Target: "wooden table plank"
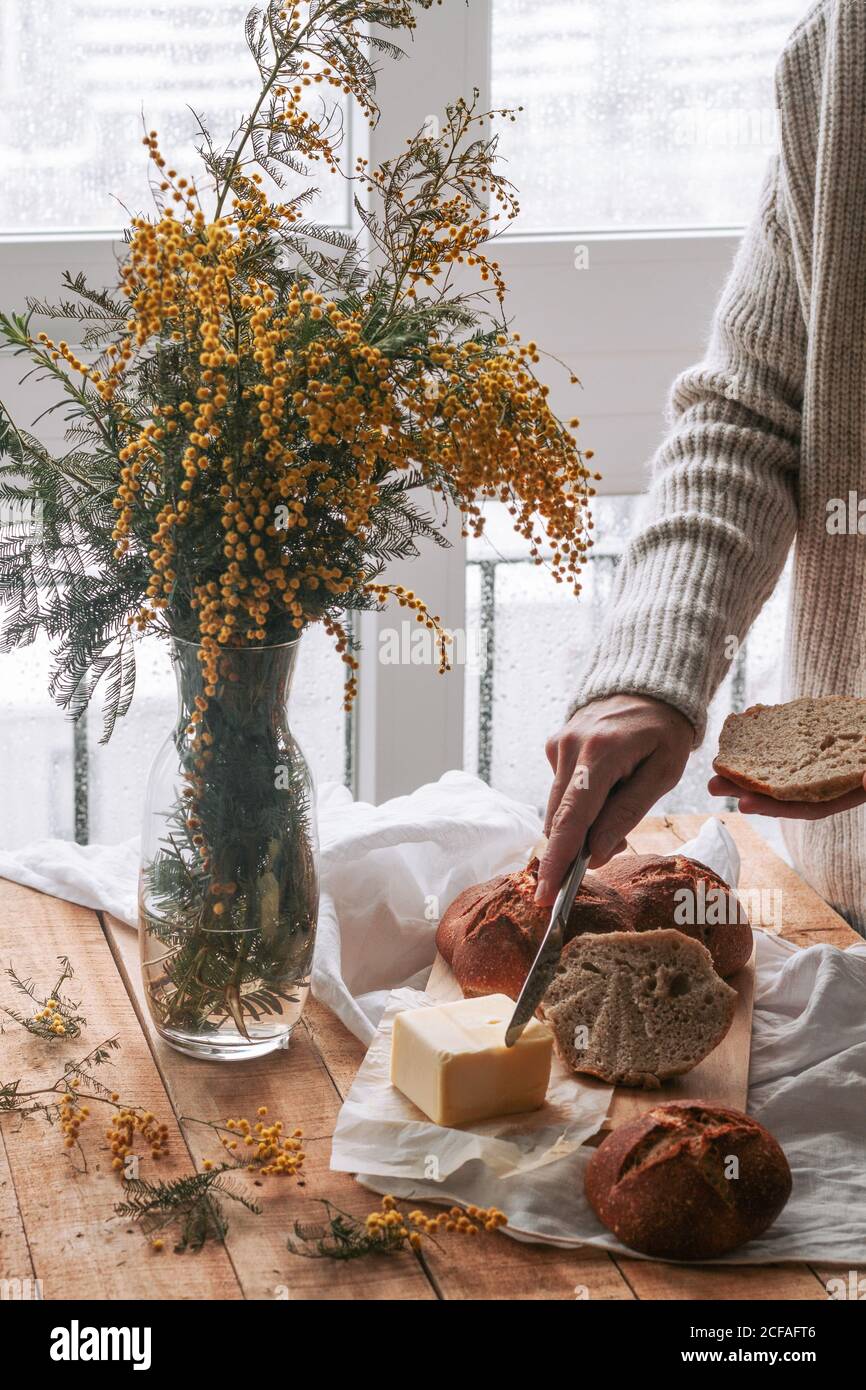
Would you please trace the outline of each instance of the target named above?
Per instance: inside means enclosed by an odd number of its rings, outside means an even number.
[[[805,1264],[705,1266],[688,1264],[666,1264],[618,1257],[616,1261],[640,1300],[705,1300],[789,1301],[793,1300],[826,1301],[826,1291],[821,1281]]]
[[[366,1052],[364,1045],[355,1037],[327,1007],[310,997],[307,1002],[302,1019],[302,1023],[324,1064],[341,1099],[345,1098]]]
[[[495,1247],[491,1248],[484,1239],[470,1240],[458,1236],[449,1238],[440,1250],[427,1251],[425,1258],[443,1298],[448,1300],[519,1301],[634,1301],[635,1295],[608,1252],[591,1248],[567,1251],[548,1246],[519,1243],[506,1236],[494,1235]],[[434,1215],[436,1208],[428,1204],[418,1204]]]
[[[4,1136],[0,1127],[0,1281],[28,1281],[36,1277],[6,1149]],[[3,1051],[5,1073],[5,1062],[7,1055],[5,1047]]]
[[[829,1281],[842,1281],[845,1291],[845,1300],[862,1300],[866,1295],[866,1265],[862,1262],[857,1266],[852,1267],[851,1261],[832,1265],[820,1264],[812,1267],[815,1274],[826,1288]]]
[[[330,1142],[342,1098],[306,1029],[297,1028],[287,1049],[244,1063],[222,1063],[190,1058],[168,1047],[157,1035],[141,998],[137,935],[128,927],[106,916],[103,924],[143,1025],[153,1056],[178,1115],[218,1121],[244,1114],[253,1122],[256,1108],[265,1104],[272,1119],[281,1118],[288,1130],[297,1126],[304,1130],[306,1185],[300,1190],[289,1179],[265,1178],[252,1195],[262,1199],[263,1215],[240,1214],[231,1222],[225,1243],[246,1298],[381,1300],[434,1299],[436,1292],[418,1260],[412,1255],[341,1262],[289,1254],[286,1242],[296,1220],[318,1222],[323,1212],[315,1197],[325,1196],[356,1217],[363,1217],[377,1205],[377,1199],[346,1175],[329,1171]],[[219,1157],[219,1145],[206,1127],[185,1123],[184,1132],[196,1164]]]
[[[42,1281],[45,1299],[69,1298],[73,1280],[75,1297],[84,1300],[112,1298],[232,1299],[240,1297],[240,1288],[224,1248],[212,1245],[178,1265],[176,1256],[153,1253],[142,1231],[116,1219],[112,1206],[124,1197],[104,1136],[109,1107],[92,1101],[92,1116],[82,1131],[89,1172],[76,1173],[63,1148],[59,1129],[41,1118],[4,1115],[1,1121],[11,1175],[36,1277]],[[114,1066],[105,1069],[104,1080],[128,1101],[148,1108],[170,1127],[169,1154],[158,1163],[145,1156],[141,1176],[168,1178],[189,1170],[189,1158],[166,1093],[95,913],[6,881],[0,893],[0,957],[48,990],[58,974],[57,956],[68,953],[77,972],[68,992],[80,999],[88,1024],[81,1038],[71,1043],[49,1043],[10,1023],[2,1038],[3,1077],[25,1076],[30,1087],[54,1080],[62,1071],[64,1060],[78,1059],[103,1040],[116,1034],[122,1046]],[[2,984],[3,1002],[14,1003],[8,984]]]

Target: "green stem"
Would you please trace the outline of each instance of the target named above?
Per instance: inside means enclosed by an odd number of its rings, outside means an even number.
[[[305,26],[301,29],[284,50],[280,51],[275,50],[276,61],[245,126],[243,137],[234,153],[225,178],[224,186],[216,204],[214,220],[218,219],[221,214],[226,198],[231,188],[232,181],[240,166],[241,155],[250,140],[255,124],[266,99],[275,83],[289,55],[301,47],[303,39],[312,26],[313,22],[311,17]],[[269,27],[273,40],[274,32],[269,18]]]

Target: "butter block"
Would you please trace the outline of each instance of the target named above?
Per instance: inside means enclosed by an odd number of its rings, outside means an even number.
[[[406,1010],[396,1015],[393,1026],[391,1060],[391,1083],[436,1124],[448,1127],[538,1108],[543,1104],[549,1081],[553,1041],[551,1032],[539,1019],[531,1019],[514,1047],[505,1047],[505,1032],[514,1010],[514,1001],[502,994],[461,1000],[441,1005]]]

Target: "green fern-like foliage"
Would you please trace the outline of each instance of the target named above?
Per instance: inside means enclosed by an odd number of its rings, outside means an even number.
[[[91,395],[58,370],[42,352],[28,375],[58,384],[63,392],[60,404],[69,427],[69,449],[57,457],[33,433],[18,428],[0,404],[0,502],[20,516],[38,502],[39,520],[32,533],[26,525],[6,527],[0,541],[0,603],[4,608],[3,645],[6,650],[32,642],[41,632],[47,635],[57,652],[50,690],[61,705],[77,716],[86,706],[99,680],[107,678],[106,737],[111,734],[116,718],[127,711],[134,689],[135,667],[131,636],[125,620],[141,601],[148,581],[147,565],[142,555],[117,556],[112,534],[114,518],[111,502],[118,482],[117,437],[106,411],[98,409]],[[0,314],[0,338],[19,355],[34,356],[28,316]],[[68,317],[69,305],[61,305],[57,314]]]
[[[176,1252],[200,1250],[208,1241],[223,1242],[228,1229],[224,1206],[225,1201],[233,1201],[256,1215],[261,1213],[261,1206],[224,1181],[223,1173],[233,1166],[225,1164],[208,1171],[186,1175],[172,1181],[151,1182],[141,1179],[130,1179],[124,1185],[126,1200],[115,1205],[115,1215],[138,1224],[151,1236],[173,1228],[177,1233]]]

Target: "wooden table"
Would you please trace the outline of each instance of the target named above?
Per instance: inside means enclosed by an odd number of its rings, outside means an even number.
[[[94,1043],[116,1034],[122,1047],[106,1079],[126,1099],[147,1106],[170,1128],[170,1154],[157,1165],[145,1158],[142,1176],[176,1177],[220,1153],[209,1130],[178,1118],[222,1119],[268,1106],[269,1116],[304,1129],[307,1177],[303,1190],[289,1180],[263,1179],[261,1217],[229,1209],[230,1228],[224,1244],[209,1244],[197,1255],[153,1252],[141,1231],[111,1214],[123,1188],[110,1163],[101,1115],[85,1131],[88,1172],[73,1172],[56,1130],[39,1118],[0,1117],[0,1279],[41,1280],[45,1299],[567,1299],[587,1294],[594,1300],[685,1299],[823,1300],[833,1270],[798,1264],[774,1267],[707,1267],[660,1264],[588,1250],[568,1252],[517,1243],[500,1234],[474,1241],[454,1236],[440,1250],[429,1244],[423,1259],[409,1252],[348,1262],[301,1258],[288,1253],[285,1240],[296,1220],[318,1219],[315,1196],[325,1196],[355,1215],[365,1215],[377,1201],[348,1176],[329,1171],[330,1138],[341,1103],[364,1051],[327,1009],[311,1000],[288,1051],[238,1066],[185,1059],[155,1038],[139,995],[136,933],[109,918],[4,881],[0,886],[0,960],[48,988],[53,983],[57,955],[69,954],[76,971],[72,997],[80,995],[89,1026],[78,1043],[49,1044],[9,1022],[0,1038],[0,1084],[22,1075],[30,1086],[59,1073],[66,1057],[78,1058]],[[743,887],[781,890],[784,896],[785,937],[801,946],[825,941],[844,948],[861,940],[735,815],[723,816],[741,848]],[[693,834],[704,817],[686,816],[647,820],[630,839],[637,850],[668,852]],[[0,1003],[13,1003],[11,985],[2,980]],[[496,1258],[491,1260],[488,1241],[496,1241]]]

